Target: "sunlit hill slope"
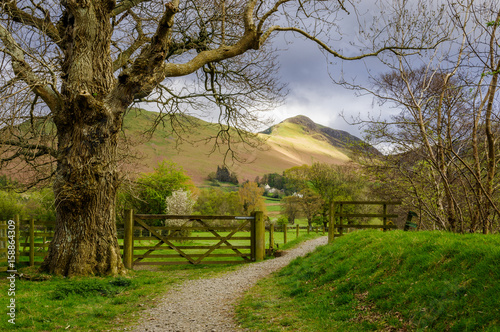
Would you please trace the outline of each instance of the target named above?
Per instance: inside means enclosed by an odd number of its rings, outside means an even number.
[[[250,148],[241,143],[232,143],[231,147],[242,162],[233,162],[231,153],[227,155],[226,162],[231,171],[236,173],[240,180],[253,180],[258,176],[274,172],[280,173],[290,167],[317,162],[336,164],[348,163],[351,154],[362,149],[367,149],[374,153],[378,152],[371,147],[361,148],[363,141],[345,132],[318,125],[305,116],[298,116],[286,120],[256,135],[261,142],[257,148]],[[214,149],[214,139],[206,139],[216,136],[220,126],[190,117],[168,119],[159,124],[152,134],[144,133],[152,125],[157,114],[145,111],[132,111],[125,117],[123,129],[130,144],[130,150],[137,158],[124,162],[125,169],[134,173],[151,171],[156,164],[163,160],[170,160],[182,166],[197,185],[201,184],[210,172],[214,172],[218,166],[223,164],[227,146],[220,146]]]

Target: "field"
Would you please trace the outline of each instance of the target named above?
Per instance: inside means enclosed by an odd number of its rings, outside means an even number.
[[[237,308],[237,318],[244,327],[254,331],[494,331],[500,331],[500,238],[495,235],[463,235],[437,232],[357,231],[336,239],[332,244],[322,247],[306,257],[297,259],[274,276],[263,280],[250,290]],[[183,265],[179,266],[156,266],[145,269],[129,271],[126,276],[115,278],[92,277],[67,279],[40,274],[32,267],[20,268],[25,277],[16,280],[17,331],[95,330],[103,331],[126,327],[128,323],[136,321],[141,310],[154,305],[161,295],[174,285],[189,279],[211,277],[236,269],[235,265]],[[280,244],[280,249],[286,249],[318,234],[302,234],[297,240],[293,231],[288,234],[289,242],[283,246],[283,233],[276,232],[275,237]],[[7,278],[0,278],[1,289],[7,289]],[[6,320],[1,320],[0,331],[10,327]]]

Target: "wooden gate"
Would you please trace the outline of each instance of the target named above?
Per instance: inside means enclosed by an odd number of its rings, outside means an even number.
[[[125,266],[129,268],[140,265],[217,264],[229,264],[250,262],[264,259],[264,224],[262,212],[256,212],[250,216],[201,216],[155,215],[133,214],[132,210],[127,210],[125,219],[124,250],[123,258]]]
[[[388,218],[398,218],[398,214],[388,214],[387,209],[388,205],[400,205],[401,201],[337,201],[332,203],[330,210],[330,221],[328,239],[330,243],[335,237],[342,236],[344,228],[348,228],[365,229],[369,228],[382,229],[385,231],[388,229],[396,229],[397,227],[393,224],[388,224]],[[344,206],[347,205],[379,205],[383,207],[381,213],[367,213],[363,214],[349,213],[345,213]],[[345,224],[344,220],[348,218],[350,219],[355,218],[377,218],[382,219],[382,225],[352,224]],[[335,229],[338,229],[338,234],[335,234]],[[338,217],[338,225],[336,222]]]

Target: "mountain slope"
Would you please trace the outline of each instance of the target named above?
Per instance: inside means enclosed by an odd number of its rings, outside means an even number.
[[[250,180],[268,173],[282,173],[285,169],[315,162],[334,164],[342,164],[350,161],[349,155],[356,150],[352,142],[362,142],[352,135],[316,124],[304,115],[288,119],[258,134],[248,134],[248,140],[253,143],[254,148],[233,140],[239,137],[233,128],[228,131],[233,138],[231,142],[231,151],[227,154],[227,144],[214,146],[215,139],[222,129],[220,125],[206,122],[197,118],[185,116],[167,116],[158,122],[158,113],[135,109],[127,113],[123,122],[123,136],[120,150],[123,155],[118,165],[130,179],[143,172],[151,172],[158,163],[164,160],[170,160],[183,167],[196,185],[201,185],[210,172],[215,172],[218,166],[226,163],[231,171],[238,175],[239,181]],[[6,175],[20,181],[23,174],[31,178],[31,173],[25,170],[26,164],[20,161],[12,168],[0,168],[0,175]],[[233,156],[244,162],[233,162]],[[156,124],[156,130],[149,131]]]
[[[299,116],[284,121],[257,135],[262,142],[257,149],[249,149],[240,143],[233,143],[232,148],[245,163],[232,163],[231,159],[226,160],[231,171],[236,173],[240,180],[253,180],[257,176],[274,172],[280,173],[284,170],[291,167],[316,162],[339,164],[349,162],[349,153],[353,152],[352,143],[362,141],[349,134],[316,124],[305,116]],[[215,137],[219,129],[218,125],[205,122],[199,119],[189,117],[173,119],[180,122],[173,126],[178,132],[182,126],[186,126],[185,130],[179,133],[183,139],[194,143],[181,142],[179,146],[171,122],[158,127],[149,140],[144,137],[144,131],[151,126],[157,114],[145,111],[132,111],[124,119],[124,130],[129,140],[133,142],[131,151],[139,155],[139,159],[131,161],[125,168],[134,172],[150,172],[156,164],[164,159],[173,161],[183,167],[196,184],[201,184],[210,172],[214,172],[218,165],[222,165],[224,161],[224,148],[216,148],[214,152],[214,139],[205,140],[206,137]]]
[[[363,152],[377,155],[381,154],[378,150],[368,145],[363,141],[357,137],[352,135],[345,131],[334,129],[314,123],[311,119],[303,115],[299,115],[285,120],[279,124],[271,127],[262,133],[271,135],[275,132],[279,132],[280,127],[287,126],[287,124],[294,124],[301,128],[302,128],[303,134],[310,136],[317,140],[327,141],[331,145],[349,155],[353,152]]]

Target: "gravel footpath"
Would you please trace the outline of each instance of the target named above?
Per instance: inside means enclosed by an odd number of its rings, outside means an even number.
[[[229,272],[217,278],[190,280],[176,287],[165,296],[157,307],[148,309],[144,313],[133,331],[177,331],[182,332],[215,331],[219,332],[234,331],[245,331],[234,322],[234,305],[239,298],[260,279],[265,277],[287,265],[290,261],[299,256],[303,256],[309,252],[313,251],[316,247],[327,243],[327,237],[323,236],[303,243],[299,247],[288,250],[283,256],[256,263],[244,265],[236,271]]]

